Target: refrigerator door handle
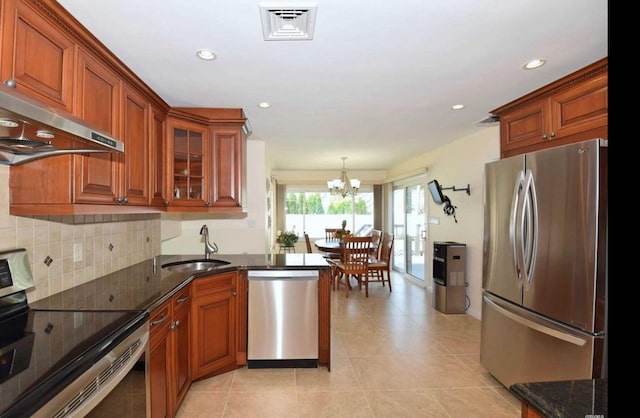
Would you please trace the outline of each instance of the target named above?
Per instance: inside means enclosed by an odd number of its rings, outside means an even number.
[[[523,197],[523,205],[522,216],[520,220],[521,240],[520,248],[522,252],[522,269],[523,273],[522,280],[526,290],[529,288],[532,281],[537,251],[538,231],[538,219],[537,200],[533,173],[528,169],[525,174],[524,178]]]
[[[499,305],[486,296],[485,295],[483,300],[498,312],[514,321],[519,323],[524,326],[553,337],[578,346],[583,346],[588,342],[585,340],[564,332],[554,329],[545,326],[513,313]]]
[[[515,271],[515,277],[520,281],[522,277],[522,261],[519,256],[520,252],[518,251],[520,239],[520,232],[518,229],[518,220],[521,209],[521,203],[520,195],[522,192],[522,187],[524,179],[524,171],[522,170],[518,172],[518,173],[515,183],[511,206],[511,215],[509,225],[509,237],[512,250],[512,256],[514,261]]]

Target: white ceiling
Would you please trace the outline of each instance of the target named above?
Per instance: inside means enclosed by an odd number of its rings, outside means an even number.
[[[68,10],[172,107],[243,107],[253,129],[250,139],[266,142],[267,164],[277,170],[339,169],[345,155],[347,169],[384,170],[418,154],[486,128],[473,124],[489,115],[489,111],[608,55],[608,2],[604,0],[317,0],[317,15],[313,40],[264,41],[258,0],[58,0]],[[197,59],[194,52],[201,48],[211,48],[219,57],[210,63]],[[523,71],[522,64],[533,58],[546,58],[547,64],[536,71]],[[262,101],[273,103],[269,110],[256,107]],[[450,107],[460,102],[467,107],[455,112]],[[269,2],[288,5],[305,2]]]

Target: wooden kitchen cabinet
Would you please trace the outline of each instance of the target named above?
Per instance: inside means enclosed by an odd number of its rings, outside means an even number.
[[[151,156],[150,130],[152,121],[150,103],[139,93],[125,83],[119,82],[116,76],[89,55],[82,55],[77,102],[77,115],[91,125],[121,139],[125,145],[125,153],[102,153],[86,155],[76,154],[51,157],[12,167],[10,174],[11,198],[10,211],[15,215],[83,214],[149,212],[158,211],[162,208],[152,208],[150,195],[151,179]]]
[[[191,286],[187,286],[152,312],[150,319],[149,366],[149,378],[151,403],[151,414],[152,418],[161,417],[171,417],[175,416],[191,384],[190,361],[191,328],[190,324]]]
[[[151,206],[165,208],[169,203],[168,198],[167,183],[166,176],[167,170],[166,135],[166,112],[156,106],[151,106],[150,114],[151,118],[150,127],[150,159],[150,173],[151,187],[150,191],[151,195]]]
[[[146,206],[150,204],[150,117],[150,105],[144,97],[128,84],[120,82],[119,78],[96,60],[89,61],[86,57],[79,76],[78,114],[82,119],[100,129],[110,124],[108,133],[122,140],[125,147],[125,153],[105,153],[86,155],[76,155],[75,160],[75,193],[73,203],[84,203]]]
[[[170,193],[168,211],[197,212],[243,212],[246,179],[245,146],[247,129],[245,116],[241,109],[197,108],[171,108],[168,120],[168,138],[169,172],[174,174],[169,176],[169,185]]]
[[[595,138],[608,138],[608,58],[603,59],[512,102],[492,111],[500,120],[501,158],[523,153]]]
[[[218,125],[211,127],[210,132],[212,147],[212,162],[210,166],[210,170],[212,183],[209,192],[209,199],[211,207],[224,208],[237,208],[242,206],[242,189],[244,145],[242,127],[237,125]]]
[[[119,157],[124,161],[120,166],[119,180],[120,192],[115,202],[119,204],[148,206],[150,202],[149,188],[150,184],[150,139],[149,135],[150,111],[150,104],[143,95],[127,84],[123,82],[122,97],[121,139],[125,144],[125,152]]]
[[[208,145],[208,130],[205,125],[169,116],[168,123],[168,137],[167,144],[169,149],[168,156],[168,162],[169,184],[171,191],[168,201],[169,208],[173,207],[188,208],[201,208],[209,205],[204,192],[207,186],[205,174],[205,166],[208,161],[207,157]]]
[[[121,100],[120,102],[121,83],[120,78],[104,64],[87,51],[80,50],[78,57],[75,107],[77,116],[98,129],[115,137],[119,135]],[[97,153],[91,154],[74,156],[74,195],[72,199],[72,203],[114,203],[118,197],[118,170],[120,158],[119,153]]]
[[[71,37],[51,24],[35,6],[18,0],[5,0],[3,4],[2,17],[2,46],[0,60],[0,71],[2,82],[11,79],[15,81],[17,90],[36,98],[47,104],[69,112],[73,111],[73,72],[75,45]]]
[[[196,279],[192,284],[194,293],[194,298],[192,306],[192,327],[193,333],[191,363],[193,380],[226,372],[240,367],[237,360],[238,304],[238,272],[230,272]],[[241,315],[240,322],[244,321]],[[243,314],[246,322],[246,315]]]
[[[170,416],[169,385],[171,362],[170,350],[169,329],[171,321],[170,313],[171,305],[169,300],[153,311],[150,317],[150,327],[149,350],[147,371],[150,376],[148,380],[150,388],[149,392],[152,418],[162,418]]]

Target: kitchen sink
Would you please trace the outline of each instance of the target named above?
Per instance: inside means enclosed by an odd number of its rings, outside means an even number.
[[[230,264],[230,262],[222,260],[212,259],[194,259],[190,260],[186,260],[163,264],[161,268],[176,272],[187,272],[207,270],[211,270],[216,268],[222,266]]]

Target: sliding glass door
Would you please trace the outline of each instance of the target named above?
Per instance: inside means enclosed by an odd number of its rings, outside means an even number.
[[[424,175],[394,183],[393,196],[393,212],[395,240],[394,247],[394,268],[420,281],[424,281],[426,276],[425,261],[426,253],[425,249],[426,241],[426,232],[425,191],[426,175]]]

